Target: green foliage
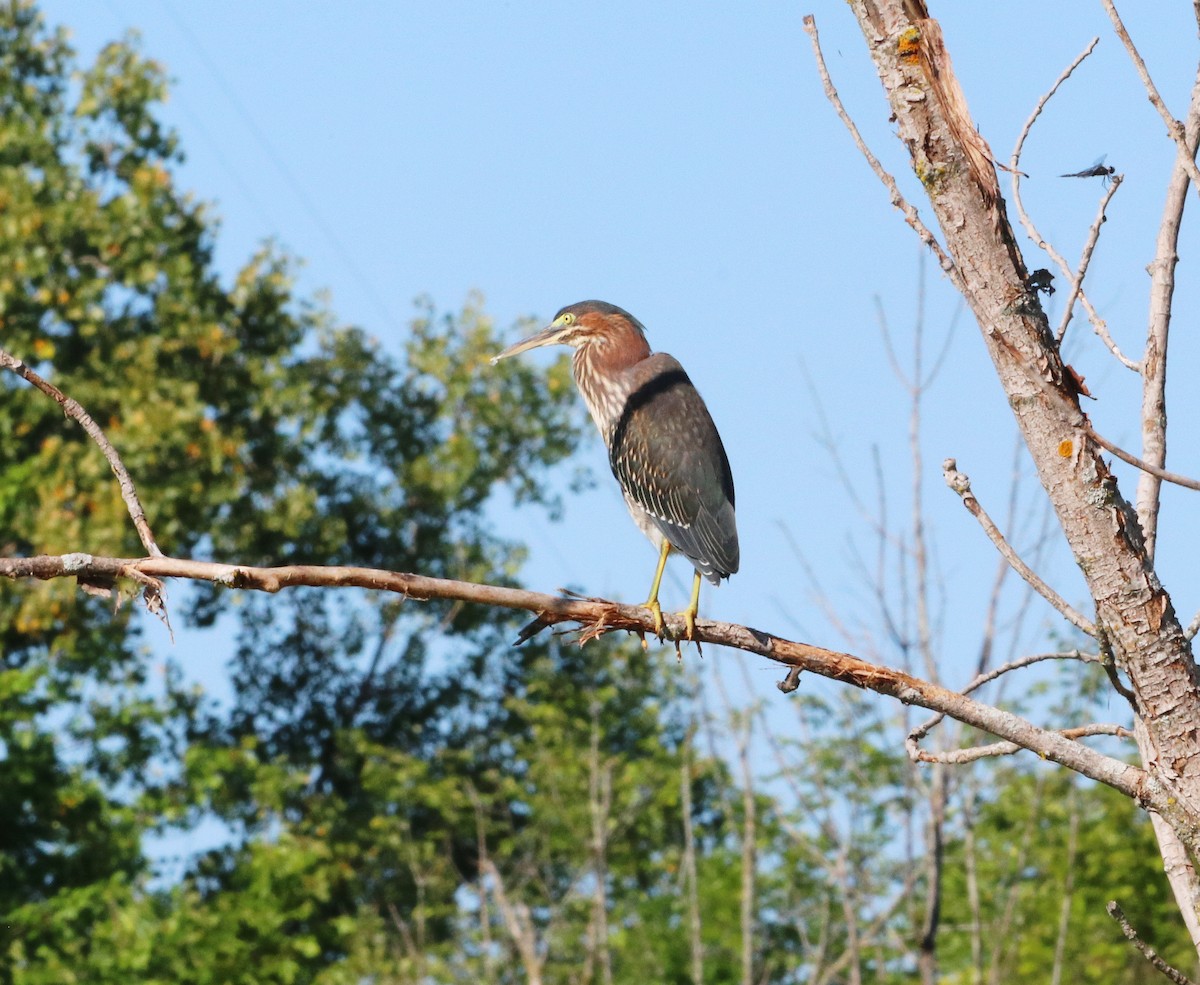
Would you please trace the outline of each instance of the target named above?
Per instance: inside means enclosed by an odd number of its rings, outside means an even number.
[[[92,66],[77,68],[63,32],[48,32],[32,4],[16,2],[0,13],[0,316],[4,342],[88,409],[114,441],[139,485],[152,526],[163,548],[256,562],[354,562],[463,578],[510,580],[522,553],[492,533],[482,509],[497,490],[554,507],[540,480],[544,469],[572,451],[581,421],[562,363],[547,376],[515,363],[483,371],[500,342],[475,300],[456,316],[439,316],[427,305],[398,357],[292,292],[291,260],[267,246],[225,286],[212,266],[212,221],[205,207],[176,185],[177,140],[158,122],[155,105],[166,93],[163,70],[128,42],[109,45]],[[3,646],[0,791],[13,808],[2,823],[1,944],[17,981],[58,974],[99,947],[109,904],[142,929],[158,918],[164,935],[221,933],[220,900],[242,900],[257,928],[275,927],[260,910],[272,896],[258,877],[280,880],[310,847],[327,899],[348,898],[319,840],[296,840],[281,825],[319,814],[304,777],[316,776],[322,794],[353,787],[358,823],[377,806],[359,787],[364,757],[353,752],[356,735],[402,746],[428,726],[426,747],[463,704],[442,700],[450,670],[424,677],[431,633],[449,640],[438,660],[482,665],[507,627],[447,606],[407,607],[362,595],[351,605],[298,594],[280,606],[242,599],[243,642],[232,667],[241,692],[232,712],[205,708],[171,664],[156,667],[139,641],[139,622],[63,582],[0,586],[0,642]],[[141,553],[106,462],[78,428],[43,396],[11,377],[0,382],[0,516],[8,555],[76,550],[123,555]],[[143,838],[167,826],[224,818],[236,837],[171,893],[148,893]],[[204,590],[172,610],[204,625],[229,608],[231,596]],[[328,957],[306,946],[280,956],[279,981]],[[215,901],[211,921],[177,922],[200,899]],[[277,927],[290,927],[306,911],[298,902]]]
[[[948,847],[945,921],[959,931],[944,935],[944,964],[970,968],[969,928],[974,921],[964,880],[968,850],[977,875],[980,926],[986,963],[1002,981],[1031,981],[1053,965],[1065,898],[1069,899],[1063,962],[1073,982],[1153,981],[1151,967],[1127,942],[1105,908],[1108,900],[1117,899],[1145,941],[1170,963],[1186,970],[1195,967],[1195,954],[1188,943],[1159,858],[1151,826],[1138,807],[1109,788],[1081,781],[1062,771],[1023,772],[1003,771],[996,778],[996,787],[1004,793],[983,802],[972,820],[973,846],[960,837]],[[1076,843],[1071,846],[1071,825],[1077,825]]]

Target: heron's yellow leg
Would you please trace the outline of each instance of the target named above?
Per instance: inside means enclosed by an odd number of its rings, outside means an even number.
[[[684,614],[687,630],[687,639],[690,641],[694,639],[696,618],[698,613],[699,599],[701,584],[701,576],[700,571],[695,572],[690,603]]]
[[[670,543],[664,539],[661,547],[660,556],[648,600],[642,605],[653,613],[655,624],[655,634],[661,637],[663,633],[664,623],[661,607],[658,601],[658,594],[666,563],[671,547]]]

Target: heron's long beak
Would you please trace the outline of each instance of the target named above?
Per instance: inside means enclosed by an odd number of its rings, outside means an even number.
[[[491,359],[491,363],[494,365],[501,360],[535,348],[559,343],[565,331],[567,326],[555,322],[549,326],[522,340],[509,347]]]

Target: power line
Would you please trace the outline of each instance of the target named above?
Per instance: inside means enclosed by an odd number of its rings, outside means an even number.
[[[238,95],[236,89],[229,84],[218,66],[171,2],[164,2],[163,6],[181,34],[192,48],[265,154],[282,177],[297,201],[368,300],[373,304],[389,326],[396,327],[398,322],[373,284],[342,243],[334,230],[264,131],[259,126]],[[216,155],[261,215],[265,212],[244,180],[221,151],[217,150]],[[197,129],[216,149],[220,145],[201,124]],[[271,221],[272,228],[278,231],[278,226]],[[116,0],[109,0],[112,7]]]

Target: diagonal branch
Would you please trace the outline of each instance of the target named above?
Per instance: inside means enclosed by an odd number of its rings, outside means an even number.
[[[1095,331],[1113,355],[1130,370],[1138,371],[1138,364],[1124,355],[1111,337],[1106,324],[1100,317],[1082,289],[1083,280],[1103,222],[1105,210],[1120,183],[1120,177],[1113,181],[1102,200],[1077,272],[1073,271],[1065,259],[1050,242],[1043,237],[1024,208],[1020,179],[1023,173],[1019,169],[1020,156],[1025,142],[1034,124],[1049,101],[1080,64],[1090,55],[1100,40],[1094,37],[1089,44],[1064,70],[1048,91],[1042,95],[1025,123],[1014,147],[1008,169],[1012,175],[1013,200],[1018,217],[1027,234],[1054,262],[1071,285],[1071,295],[1056,337],[1060,345],[1070,320],[1074,302],[1077,298],[1087,313]]]
[[[1167,963],[1151,948],[1143,941],[1137,931],[1133,928],[1119,904],[1114,900],[1108,903],[1106,907],[1107,912],[1119,925],[1125,935],[1151,964],[1155,968],[1177,985],[1197,985],[1193,981],[1177,969]]]
[[[1101,662],[1098,654],[1085,653],[1077,649],[1069,651],[1033,654],[1010,661],[991,670],[980,673],[959,692],[966,695],[1010,672],[1050,660],[1076,660],[1087,663]],[[938,713],[911,730],[906,740],[906,748],[911,759],[915,761],[924,759],[926,754],[920,752],[918,744],[935,727],[943,721],[946,715]]]
[[[1115,31],[1125,48],[1147,92],[1148,98],[1158,112],[1166,126],[1169,137],[1177,144],[1182,152],[1178,159],[1186,170],[1196,188],[1200,193],[1200,171],[1194,158],[1195,152],[1187,153],[1187,139],[1184,124],[1171,114],[1157,89],[1141,56],[1126,29],[1112,0],[1101,0]]]
[[[1089,426],[1087,430],[1090,437],[1117,458],[1134,467],[1159,479],[1190,489],[1200,491],[1200,481],[1155,466],[1131,454],[1105,438]]]
[[[938,258],[941,267],[961,291],[966,288],[953,262],[947,255],[933,233],[921,220],[917,209],[905,199],[892,175],[886,171],[867,145],[853,120],[845,109],[828,71],[820,45],[815,19],[812,15],[805,15],[803,22],[804,29],[810,37],[819,73],[825,94],[854,140],[856,146],[867,161],[872,170],[889,191],[891,204],[903,213],[905,220]]]
[[[542,627],[571,621],[584,625],[584,639],[617,629],[645,636],[654,632],[654,618],[648,609],[605,600],[554,596],[525,590],[360,567],[295,565],[267,568],[163,557],[135,559],[76,554],[0,559],[0,577],[48,579],[67,577],[100,580],[137,576],[156,579],[177,578],[211,582],[225,587],[274,593],[291,586],[355,587],[394,592],[415,600],[453,600],[535,612]],[[1167,788],[1136,767],[1104,755],[1009,712],[995,708],[893,668],[874,664],[852,655],[786,639],[743,625],[697,620],[696,641],[728,646],[762,656],[790,668],[798,668],[948,715],[1108,785],[1158,811],[1176,811]],[[682,615],[666,620],[677,640],[684,630]]]
[[[1012,755],[1022,750],[1017,744],[1009,741],[1003,741],[986,745],[933,752],[922,750],[910,751],[910,756],[916,761],[933,764],[961,765],[984,759]],[[1100,735],[1130,738],[1134,734],[1127,727],[1116,724],[1104,723],[1095,723],[1086,725],[1057,730],[1058,734],[1071,739]]]
[[[1056,340],[1061,344],[1073,315],[1074,305],[1077,299],[1084,301],[1082,286],[1103,225],[1107,220],[1106,211],[1108,206],[1124,179],[1123,175],[1113,175],[1098,207],[1096,216],[1090,229],[1082,251],[1079,264],[1071,279],[1071,290],[1066,301],[1064,313],[1055,334]],[[1137,371],[1141,368],[1138,363],[1123,356],[1102,320],[1092,320],[1097,332],[1113,354],[1127,368]],[[1095,313],[1089,310],[1089,317]]]
[[[66,415],[76,421],[100,448],[117,478],[122,497],[143,545],[151,557],[163,556],[150,529],[132,481],[117,452],[91,416],[75,401],[31,369],[19,359],[0,349],[0,365],[10,370],[59,403]]]
[[[1028,567],[1008,542],[972,492],[969,477],[957,470],[956,459],[948,458],[943,463],[943,474],[946,484],[961,497],[965,507],[979,522],[984,531],[1004,558],[1025,581],[1069,621],[1088,636],[1096,637],[1098,632],[1094,624],[1075,609]]]

